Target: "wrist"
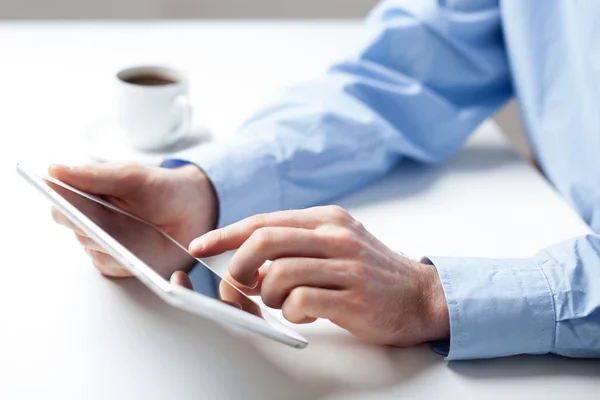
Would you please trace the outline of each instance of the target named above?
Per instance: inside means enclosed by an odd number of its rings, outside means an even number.
[[[445,340],[450,337],[450,328],[448,307],[447,303],[439,275],[434,265],[430,264],[421,264],[422,271],[421,276],[421,315],[423,335],[423,342],[432,341]]]
[[[196,191],[196,195],[191,197],[197,198],[199,203],[207,210],[209,211],[210,218],[208,230],[216,229],[219,217],[219,203],[216,191],[212,183],[207,175],[201,168],[194,164],[188,164],[178,168],[178,171],[184,176],[187,183]]]

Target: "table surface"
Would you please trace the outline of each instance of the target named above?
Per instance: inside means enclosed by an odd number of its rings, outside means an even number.
[[[277,88],[318,75],[333,61],[349,53],[362,35],[359,22],[169,22],[1,23],[0,104],[1,116],[0,176],[2,183],[2,289],[0,295],[0,398],[125,398],[129,399],[196,398],[429,398],[544,399],[560,398],[597,399],[600,388],[600,363],[592,360],[571,360],[549,356],[447,363],[425,346],[405,350],[367,345],[324,320],[297,329],[311,341],[307,349],[299,351],[251,334],[236,332],[168,306],[134,280],[113,282],[98,275],[69,232],[53,225],[45,200],[18,178],[13,169],[17,160],[40,168],[51,162],[83,162],[80,135],[96,120],[110,114],[114,101],[113,72],[124,66],[151,63],[168,64],[184,70],[191,76],[195,116],[219,138],[226,137]],[[540,175],[512,151],[493,123],[485,123],[453,160],[441,166],[421,166],[407,161],[380,182],[338,201],[388,246],[412,255],[434,254],[464,256],[517,257],[530,255],[545,246],[589,230]],[[213,261],[223,267],[226,256]]]

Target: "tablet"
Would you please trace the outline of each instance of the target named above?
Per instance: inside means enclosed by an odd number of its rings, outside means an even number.
[[[77,227],[113,257],[152,291],[168,303],[176,307],[223,324],[229,324],[264,336],[296,348],[303,348],[307,346],[307,340],[294,331],[263,306],[258,304],[220,276],[208,265],[202,261],[191,256],[185,247],[154,225],[135,216],[98,197],[81,191],[53,178],[40,176],[17,164],[17,172],[30,184],[40,192]],[[173,271],[180,266],[188,271],[193,284],[194,290],[170,283],[168,275],[161,270]],[[149,241],[160,248],[161,254],[174,255],[171,257],[153,258],[141,251],[140,245]],[[171,265],[162,265],[177,261],[176,268]],[[120,214],[116,219],[114,213]]]

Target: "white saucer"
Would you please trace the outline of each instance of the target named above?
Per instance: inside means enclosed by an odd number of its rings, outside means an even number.
[[[135,148],[123,131],[116,122],[109,120],[104,120],[93,125],[84,133],[83,140],[83,146],[86,152],[91,159],[96,162],[133,161],[149,164],[157,165],[164,160],[175,153],[205,142],[209,141],[211,137],[210,133],[205,127],[199,126],[194,126],[190,133],[174,144],[166,148],[155,151],[145,151]]]

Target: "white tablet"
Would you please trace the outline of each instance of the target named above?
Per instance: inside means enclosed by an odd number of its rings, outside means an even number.
[[[168,303],[174,306],[221,323],[227,323],[259,334],[296,348],[305,348],[308,343],[306,339],[292,330],[262,306],[256,303],[213,271],[207,264],[191,256],[184,247],[154,225],[120,209],[100,198],[80,191],[50,177],[42,177],[17,164],[17,172],[41,193],[74,224],[112,256],[151,290]],[[139,244],[149,239],[163,247],[166,254],[177,254],[176,258],[181,265],[192,266],[189,273],[194,285],[194,291],[169,282],[170,277],[160,273],[162,266],[139,250]],[[122,214],[119,224],[114,224],[115,218],[106,218],[116,212]],[[128,224],[126,230],[119,229],[124,223]],[[135,232],[135,237],[124,232]],[[169,265],[168,271],[174,270]]]

